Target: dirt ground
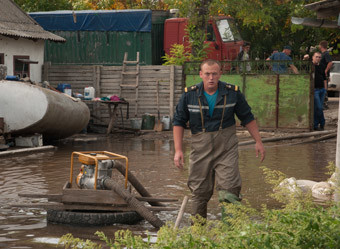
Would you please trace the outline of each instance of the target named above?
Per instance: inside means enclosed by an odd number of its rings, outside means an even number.
[[[151,130],[144,130],[136,132],[116,130],[114,133],[110,134],[110,137],[122,139],[131,138],[145,140],[153,140],[157,139],[166,140],[173,140],[172,130],[166,131],[158,132]],[[339,98],[329,98],[328,105],[328,109],[324,109],[324,113],[326,121],[325,130],[337,130],[338,113],[339,103]],[[261,138],[278,137],[282,137],[290,135],[300,133],[307,132],[309,131],[293,130],[295,129],[285,130],[280,129],[278,130],[260,130]],[[82,141],[91,141],[103,139],[107,138],[106,134],[91,133],[86,134],[77,134],[65,140]],[[250,135],[246,129],[238,126],[237,130],[237,134],[240,141],[244,141],[252,139]],[[184,140],[190,140],[191,134],[190,130],[186,128],[184,135]]]
[[[325,110],[324,109],[324,113],[326,121],[325,129],[329,130],[330,129],[335,129],[337,128],[338,116],[339,102],[339,98],[329,98],[328,105],[329,108]]]
[[[339,103],[339,98],[329,98],[328,103],[328,109],[324,109],[324,113],[326,121],[325,130],[336,130],[337,128],[338,115]],[[164,131],[160,132],[148,131],[141,131],[138,137],[145,140],[154,139],[172,139],[172,131]],[[261,135],[263,138],[277,136],[286,136],[292,134],[301,133],[301,130],[260,130]],[[250,135],[246,129],[241,127],[237,129],[237,134],[240,140],[246,140],[251,139]],[[191,135],[189,130],[185,130],[185,139],[189,139]],[[303,132],[308,132],[307,130]]]

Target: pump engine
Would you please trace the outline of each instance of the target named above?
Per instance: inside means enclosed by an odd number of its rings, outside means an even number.
[[[76,182],[79,188],[84,189],[93,189],[95,184],[95,170],[96,166],[95,161],[92,157],[96,157],[98,161],[97,183],[96,184],[97,189],[106,189],[104,185],[104,180],[111,178],[112,174],[112,170],[115,164],[115,160],[109,160],[108,156],[102,154],[90,153],[91,158],[86,156],[79,156],[79,160],[82,164],[80,171],[76,179]]]

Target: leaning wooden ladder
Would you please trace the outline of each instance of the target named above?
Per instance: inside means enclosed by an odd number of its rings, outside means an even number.
[[[121,78],[119,97],[124,97],[123,94],[124,96],[123,90],[126,89],[135,89],[135,97],[136,98],[132,99],[125,98],[126,101],[130,102],[134,102],[135,106],[135,117],[137,117],[138,109],[138,97],[139,77],[140,68],[139,61],[139,52],[137,52],[136,61],[127,61],[128,55],[127,51],[126,53],[125,51],[124,58],[122,67]],[[126,77],[129,75],[135,76],[135,84],[127,83],[125,82],[129,79],[131,80],[131,76],[130,78]],[[134,65],[135,67],[135,71],[127,70],[127,65]],[[131,68],[131,66],[128,67]]]

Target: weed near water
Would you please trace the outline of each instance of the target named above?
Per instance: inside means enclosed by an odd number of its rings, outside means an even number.
[[[275,191],[271,196],[283,204],[282,209],[270,209],[265,206],[260,210],[253,209],[246,201],[241,205],[223,204],[227,214],[225,219],[221,221],[217,220],[209,220],[203,221],[198,218],[193,218],[193,225],[175,230],[173,223],[168,223],[158,231],[156,242],[152,242],[150,237],[146,238],[134,235],[130,230],[121,230],[116,232],[114,239],[107,238],[103,232],[96,232],[97,236],[110,248],[156,248],[169,249],[184,248],[188,249],[211,248],[299,248],[331,248],[340,249],[340,206],[335,203],[329,203],[325,206],[316,205],[312,200],[310,195],[301,193],[292,195],[288,192],[277,188],[278,185],[286,176],[279,172],[263,168],[268,183],[272,184]],[[86,248],[81,246],[80,240],[69,234],[62,237],[61,242],[68,243],[66,248]]]

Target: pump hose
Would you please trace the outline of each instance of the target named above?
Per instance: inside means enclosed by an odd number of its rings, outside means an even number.
[[[136,190],[142,197],[152,197],[152,196],[144,187],[134,175],[129,171],[128,172],[128,180]],[[114,168],[116,168],[125,178],[126,171],[126,167],[120,162],[116,160],[115,160],[114,164]],[[164,204],[159,202],[149,202],[150,205],[155,206],[164,206]]]
[[[139,201],[127,190],[114,181],[114,180],[108,178],[104,180],[104,185],[106,189],[108,189],[112,190],[125,200],[128,204],[131,207],[140,215],[152,225],[157,228],[159,228],[164,225],[164,222],[162,221],[155,215],[150,211]]]

